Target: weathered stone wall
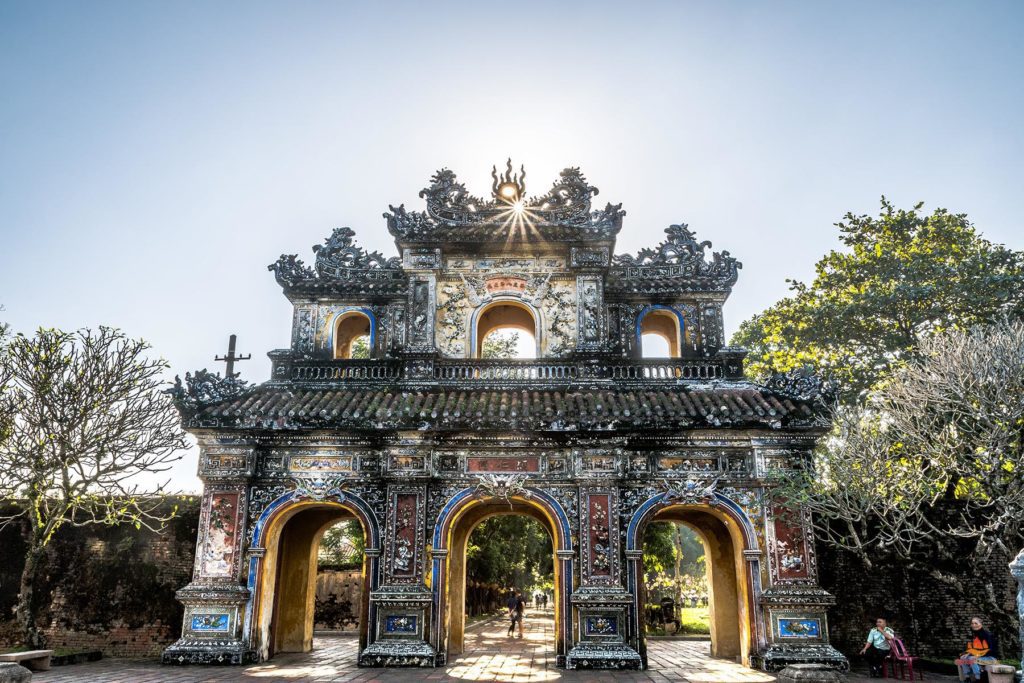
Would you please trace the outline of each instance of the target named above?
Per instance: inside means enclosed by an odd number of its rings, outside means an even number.
[[[166,499],[162,504],[167,511],[178,505],[177,515],[160,534],[126,524],[117,527],[61,528],[51,542],[39,574],[40,612],[38,622],[46,636],[49,646],[102,650],[105,656],[126,657],[155,657],[181,634],[182,606],[174,597],[175,591],[191,580],[198,520],[198,501],[190,497]],[[0,565],[0,612],[7,621],[0,625],[0,646],[14,645],[19,633],[10,617],[17,598],[25,548],[22,525],[13,525],[0,532],[0,548],[4,549],[4,561]]]
[[[339,623],[330,623],[336,618],[345,613],[350,613],[354,619],[358,617],[361,602],[363,577],[361,569],[344,570],[320,569],[317,574],[316,583],[316,600],[317,604],[315,629],[320,630],[339,630]],[[358,623],[354,621],[344,625],[343,629],[354,630]],[[333,598],[334,604],[326,608],[321,606]],[[341,605],[348,609],[338,609]]]
[[[1000,628],[970,596],[983,594],[989,584],[1008,613],[1015,613],[1016,585],[1007,568],[1010,557],[995,556],[986,563],[976,563],[965,559],[963,582],[967,588],[966,595],[924,574],[892,566],[878,566],[869,574],[860,561],[848,553],[838,551],[819,545],[822,586],[836,597],[837,603],[829,612],[830,641],[854,662],[869,630],[878,616],[885,617],[913,654],[938,659],[953,659],[962,652],[967,641],[970,617],[980,616],[999,639],[1003,659],[1019,658],[1020,646],[1016,628]]]

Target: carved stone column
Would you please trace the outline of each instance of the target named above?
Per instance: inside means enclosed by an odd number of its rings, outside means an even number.
[[[761,609],[767,643],[752,659],[752,664],[768,671],[778,671],[790,664],[807,663],[822,663],[840,670],[848,670],[849,664],[845,657],[829,644],[826,609],[835,602],[834,597],[819,586],[816,561],[808,512],[776,505],[765,511],[767,548],[770,586],[761,596]]]
[[[391,484],[387,490],[387,516],[384,534],[382,585],[370,594],[370,634],[367,647],[359,654],[359,666],[435,666],[436,650],[428,641],[430,622],[431,593],[425,584],[426,549],[425,542],[426,486],[413,484]]]
[[[251,594],[243,583],[244,538],[248,535],[245,511],[247,503],[247,485],[244,480],[252,473],[253,449],[243,447],[221,448],[201,445],[199,475],[206,480],[201,505],[198,542],[192,582],[176,594],[185,607],[182,637],[163,652],[162,661],[166,664],[243,664],[254,660],[254,654],[243,638],[244,608]]]
[[[572,603],[576,608],[579,640],[568,654],[566,668],[638,669],[641,665],[641,655],[627,643],[632,596],[622,585],[622,570],[620,562],[621,517],[617,485],[610,484],[586,486],[580,490],[580,566],[581,586],[572,596]]]

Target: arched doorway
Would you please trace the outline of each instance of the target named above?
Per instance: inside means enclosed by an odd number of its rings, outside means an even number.
[[[510,349],[513,354],[498,354],[498,357],[513,358],[539,358],[539,327],[535,311],[525,303],[514,299],[501,299],[481,308],[474,316],[472,347],[473,357],[486,359],[487,355],[485,345],[489,339],[494,340],[498,338],[494,334],[509,331],[519,332],[521,339],[517,349]]]
[[[361,311],[348,311],[337,316],[334,326],[334,359],[352,359],[369,358],[372,353],[374,342],[374,330],[370,316]]]
[[[755,598],[759,585],[757,540],[750,523],[741,509],[726,498],[716,494],[701,502],[675,502],[672,494],[664,494],[643,504],[630,523],[627,533],[627,556],[630,560],[629,581],[636,594],[634,625],[640,652],[646,662],[645,618],[646,590],[642,564],[642,542],[644,529],[651,521],[662,521],[684,524],[696,532],[704,545],[708,590],[712,656],[731,659],[749,667],[752,655],[763,642],[763,635],[758,631]]]
[[[640,342],[641,354],[644,358],[679,358],[682,354],[684,345],[683,340],[685,331],[681,317],[675,310],[667,307],[652,307],[647,312],[642,314],[638,322],[637,334]]]
[[[376,545],[376,531],[367,525],[367,517],[357,506],[330,500],[291,500],[282,505],[258,525],[254,534],[254,546],[265,548],[264,553],[250,580],[250,588],[254,594],[252,640],[259,661],[266,660],[281,652],[310,652],[313,648],[313,640],[318,553],[322,536],[330,528],[345,520],[355,519],[359,521],[368,548]],[[358,631],[360,650],[367,644],[373,569],[370,564],[376,560],[376,553],[368,552],[364,556],[362,570],[362,585],[358,606],[354,606],[358,617]]]
[[[434,596],[434,618],[437,624],[434,646],[447,660],[463,653],[465,636],[466,550],[472,532],[482,521],[497,515],[524,515],[535,519],[551,536],[554,580],[553,601],[555,641],[552,645],[557,658],[563,659],[572,643],[572,629],[569,600],[572,590],[572,552],[568,520],[558,503],[540,491],[527,490],[507,495],[477,494],[473,489],[466,489],[451,500],[441,513],[434,534],[432,588]]]
[[[670,507],[659,511],[648,523],[667,522],[686,526],[694,531],[700,539],[704,549],[712,656],[736,660],[743,658],[744,651],[749,652],[749,642],[744,646],[741,625],[746,617],[739,573],[743,571],[742,553],[738,553],[730,533],[722,520],[706,511],[683,507]],[[641,604],[648,604],[647,581],[642,581]],[[675,606],[677,618],[681,614],[683,605],[677,602]],[[646,629],[647,610],[641,616],[641,625]]]

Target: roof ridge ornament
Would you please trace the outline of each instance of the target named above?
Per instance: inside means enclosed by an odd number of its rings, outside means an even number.
[[[683,280],[702,287],[711,286],[728,290],[736,281],[742,264],[726,250],[710,253],[710,261],[706,250],[711,250],[712,244],[709,240],[698,241],[694,232],[684,222],[665,229],[667,238],[656,247],[640,249],[635,256],[625,254],[615,255],[612,259],[613,272],[622,282],[631,281],[634,287],[642,287],[641,281],[655,283],[661,281],[669,282]]]
[[[492,198],[486,201],[471,194],[450,169],[442,168],[431,177],[431,184],[418,194],[426,202],[426,212],[409,211],[402,205],[389,207],[391,212],[384,214],[390,232],[398,239],[441,241],[461,240],[486,241],[497,237],[518,221],[510,220],[511,216],[529,224],[530,231],[545,239],[565,241],[613,238],[621,228],[622,218],[625,214],[620,205],[607,204],[604,209],[592,211],[592,198],[598,194],[598,188],[591,186],[577,166],[563,169],[549,191],[541,196],[526,198],[525,166],[515,173],[509,157],[501,174],[492,166]]]
[[[765,388],[779,395],[806,402],[822,407],[834,405],[838,391],[838,384],[833,380],[818,374],[812,366],[805,365],[785,372],[777,372],[771,375],[763,384]]]
[[[283,254],[276,262],[268,266],[268,270],[273,271],[278,284],[287,290],[299,288],[308,291],[318,291],[368,286],[373,285],[378,292],[390,288],[400,291],[405,287],[404,271],[399,257],[388,258],[377,251],[368,251],[356,244],[354,238],[356,233],[349,227],[335,228],[322,245],[314,245],[315,261],[314,267],[309,267],[295,254]]]
[[[184,385],[180,377],[176,375],[174,385],[163,392],[169,395],[181,413],[191,415],[203,407],[223,402],[238,397],[255,388],[246,381],[235,376],[223,377],[218,373],[213,373],[204,368],[193,373],[186,373]]]
[[[378,251],[369,252],[354,243],[355,232],[349,227],[334,228],[332,235],[325,239],[323,245],[314,245],[313,250],[316,255],[316,270],[321,277],[339,277],[348,278],[350,269],[401,269],[401,259],[397,257],[386,258]]]

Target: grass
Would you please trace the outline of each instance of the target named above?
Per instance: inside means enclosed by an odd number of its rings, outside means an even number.
[[[681,635],[710,635],[710,621],[708,608],[697,607],[699,608],[682,608],[678,610],[681,624],[677,633]],[[648,635],[674,635],[672,628],[664,629],[659,625],[650,624],[647,628]]]

